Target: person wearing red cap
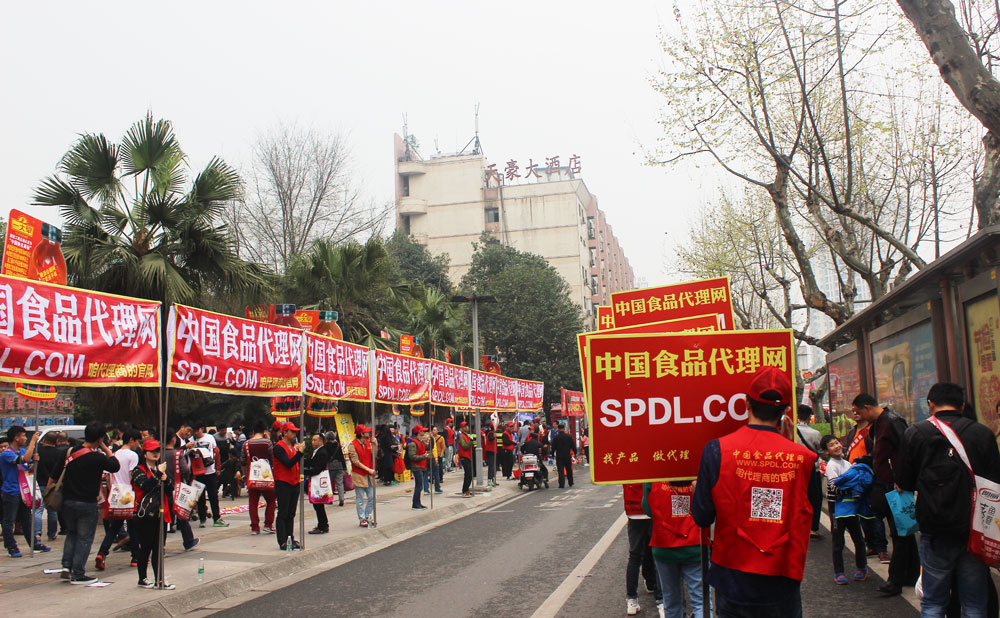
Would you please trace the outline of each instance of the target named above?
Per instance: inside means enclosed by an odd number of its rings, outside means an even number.
[[[464,473],[462,492],[462,496],[468,498],[472,497],[470,491],[472,479],[472,440],[468,433],[468,424],[465,420],[460,423],[459,431],[456,442],[457,442],[459,461]]]
[[[514,454],[514,450],[516,443],[515,434],[515,423],[511,421],[507,423],[501,439],[501,451],[500,455],[501,473],[507,480],[511,480],[513,472]]]
[[[355,489],[357,515],[360,527],[369,527],[373,523],[371,519],[374,508],[375,463],[377,458],[378,448],[377,443],[370,439],[371,429],[362,424],[357,424],[354,430],[356,438],[352,441],[348,448],[348,456],[351,462],[352,481]]]
[[[454,427],[454,419],[450,417],[445,421],[445,427],[444,434],[446,446],[444,454],[446,470],[450,473],[455,467],[455,438],[457,433]]]
[[[809,494],[811,476],[818,473],[815,467],[817,454],[785,437],[794,435],[794,428],[788,415],[792,404],[792,384],[787,374],[775,367],[765,366],[754,375],[747,390],[748,424],[736,431],[706,444],[703,452],[691,511],[696,523],[703,528],[716,524],[708,580],[716,591],[716,610],[719,617],[752,616],[777,616],[796,618],[802,615],[800,584],[803,576],[812,517],[812,506]]]
[[[428,489],[427,479],[428,469],[428,462],[431,456],[428,446],[429,440],[427,429],[418,424],[413,429],[414,438],[407,439],[406,446],[406,455],[414,481],[414,486],[412,504],[412,509],[427,509],[422,504],[421,498],[422,492]]]
[[[299,494],[299,465],[305,445],[301,442],[296,443],[296,435],[299,430],[292,422],[284,422],[281,427],[281,440],[275,444],[273,451],[274,465],[273,474],[275,482],[275,490],[277,513],[275,523],[277,542],[280,549],[286,549],[286,543],[291,542],[293,549],[299,549],[299,543],[294,540],[294,523]]]
[[[172,522],[168,499],[173,493],[173,480],[165,462],[160,461],[161,449],[160,443],[154,439],[148,439],[142,445],[142,457],[139,464],[131,471],[131,480],[135,493],[135,500],[138,506],[134,517],[129,524],[129,532],[139,543],[137,566],[139,587],[149,589],[155,588],[159,582],[164,590],[173,590],[175,586],[165,581],[159,571],[159,557],[162,550],[159,541],[160,528]],[[147,579],[148,567],[151,561],[153,566],[154,582]]]

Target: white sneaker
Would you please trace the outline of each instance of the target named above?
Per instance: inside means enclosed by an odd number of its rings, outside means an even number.
[[[665,610],[663,605],[662,603],[657,605],[658,612],[659,618],[665,618]]]
[[[626,601],[626,611],[627,615],[634,615],[638,614],[641,609],[637,599],[627,598]]]

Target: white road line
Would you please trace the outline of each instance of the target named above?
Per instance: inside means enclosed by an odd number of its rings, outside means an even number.
[[[494,512],[495,510],[508,505],[517,500],[530,495],[530,492],[526,493],[522,493],[507,500],[503,501],[496,505],[480,511],[480,513],[485,513]]]
[[[625,527],[628,518],[623,512],[576,567],[531,616],[531,618],[551,618],[556,615],[583,581],[584,576],[588,574],[604,554],[618,535]]]

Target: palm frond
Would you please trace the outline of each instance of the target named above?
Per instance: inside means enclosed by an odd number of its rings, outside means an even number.
[[[147,114],[145,118],[132,126],[124,137],[120,151],[120,154],[125,175],[135,175],[148,171],[154,174],[159,168],[169,167],[184,156],[176,139],[170,122],[163,119],[153,121],[152,114]]]
[[[63,157],[59,165],[60,170],[70,177],[70,183],[87,199],[96,197],[101,206],[113,203],[121,193],[120,181],[116,174],[118,165],[118,146],[108,141],[104,134],[83,134]]]
[[[238,198],[242,193],[242,183],[237,171],[219,158],[215,156],[196,178],[186,200],[195,211],[203,216],[213,218],[219,215],[229,203]]]
[[[195,290],[188,283],[184,277],[166,257],[160,253],[155,251],[143,255],[139,261],[138,272],[143,284],[150,289],[154,289],[162,292],[163,297],[158,299],[167,302],[179,302],[184,303],[189,302],[195,297]]]

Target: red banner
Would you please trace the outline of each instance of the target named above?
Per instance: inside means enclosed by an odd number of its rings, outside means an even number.
[[[431,385],[430,404],[457,407],[467,407],[470,401],[469,391],[472,369],[450,364],[435,360],[431,362]]]
[[[720,316],[720,330],[731,330],[735,329],[729,282],[728,276],[718,278],[612,293],[612,305],[615,327],[622,327],[713,313]]]
[[[747,417],[745,393],[752,375],[763,366],[772,365],[787,373],[794,384],[795,360],[792,332],[788,330],[738,331],[690,334],[641,335],[600,334],[590,337],[587,344],[588,418],[591,430],[592,480],[596,483],[626,483],[697,478],[701,452],[708,441],[725,435],[745,425]],[[771,453],[756,453],[755,459],[772,460]],[[782,462],[775,459],[774,472],[779,474]],[[795,401],[791,406],[794,421]]]
[[[542,411],[543,407],[544,383],[535,381],[516,380],[516,407],[517,411],[528,412]]]
[[[496,407],[496,389],[498,378],[496,374],[480,371],[473,370],[471,374],[470,403],[470,407],[478,409],[492,409]]]
[[[581,417],[585,415],[585,397],[583,392],[568,390],[562,387],[561,392],[561,402],[562,416],[569,417]]]
[[[298,329],[254,321],[175,304],[171,309],[167,335],[170,343],[170,372],[168,376],[168,386],[224,393],[268,396],[299,395],[302,391],[302,354],[303,332]]]
[[[0,381],[19,382],[29,381],[34,384],[77,386],[159,386],[159,361],[160,303],[118,296],[0,275]]]
[[[611,306],[603,305],[597,306],[597,328],[601,331],[613,328],[615,327],[615,320],[613,310]]]
[[[495,409],[499,411],[513,411],[517,409],[517,379],[501,376],[497,376],[496,388]]]
[[[585,363],[586,359],[586,343],[589,337],[596,334],[650,333],[655,334],[694,332],[710,332],[719,330],[718,325],[718,318],[716,314],[704,315],[625,327],[607,329],[602,331],[587,332],[578,334],[578,348],[583,388],[585,393],[587,389],[587,380]]]
[[[307,349],[305,371],[305,395],[312,397],[358,401],[370,401],[371,397],[370,389],[369,352],[368,348],[308,332],[305,332]]]
[[[429,376],[430,360],[415,358],[389,352],[376,350],[376,383],[375,402],[391,404],[395,403],[410,404],[426,403],[429,399]]]

